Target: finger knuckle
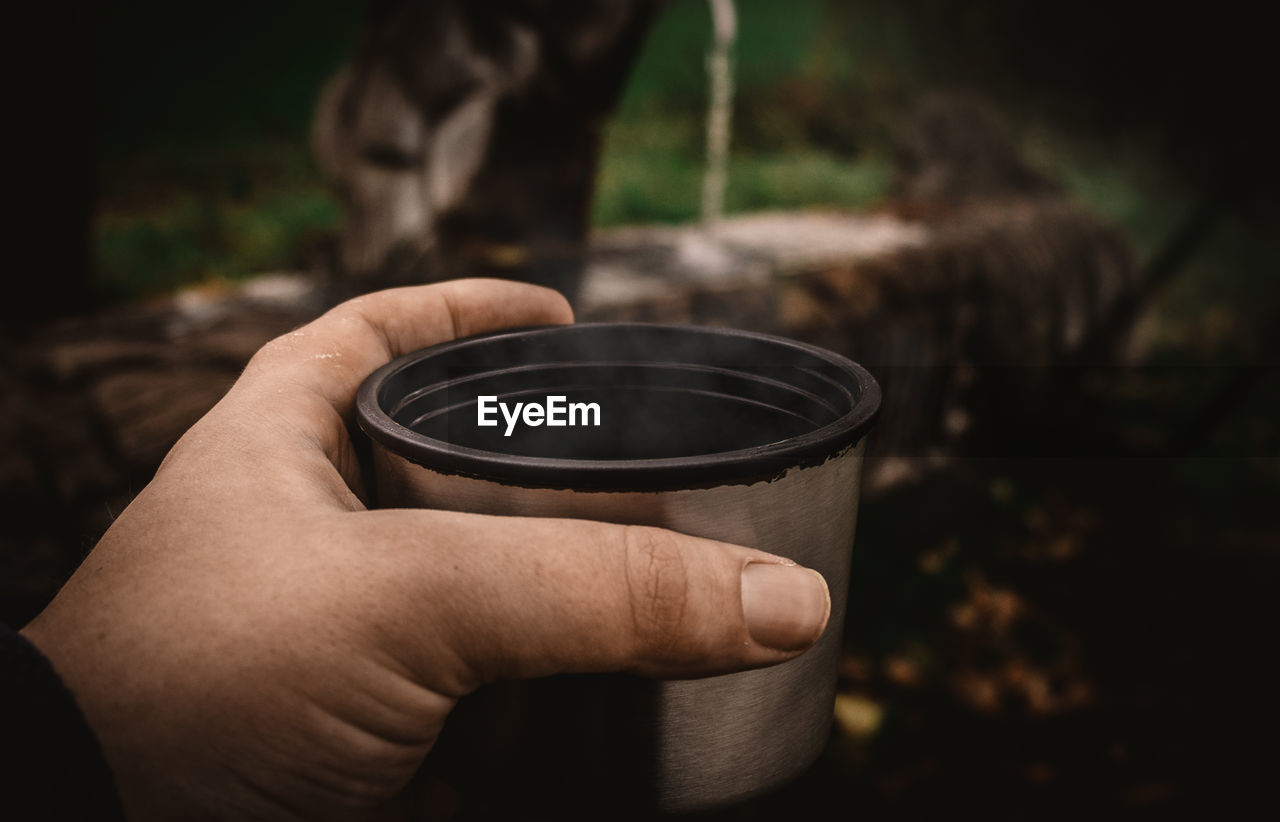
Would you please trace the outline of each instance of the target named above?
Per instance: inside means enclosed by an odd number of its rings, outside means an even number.
[[[287,344],[280,336],[265,343],[256,350],[249,360],[245,368],[246,373],[269,368],[272,363],[279,358],[280,354]]]
[[[624,530],[627,581],[629,590],[633,626],[637,640],[650,655],[661,658],[675,655],[681,647],[685,632],[686,613],[690,598],[688,569],[684,552],[676,536],[660,529],[632,526]]]
[[[301,347],[307,340],[305,327],[274,338],[265,343],[251,356],[244,370],[244,375],[250,376],[273,372],[298,354]]]

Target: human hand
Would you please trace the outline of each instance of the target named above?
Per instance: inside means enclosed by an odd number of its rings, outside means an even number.
[[[125,510],[53,602],[22,632],[43,651],[75,695],[103,748],[130,818],[364,819],[413,817],[422,783],[414,778],[457,700],[485,683],[565,672],[626,671],[655,676],[707,675],[772,664],[794,657],[820,636],[830,610],[823,578],[774,555],[655,529],[579,521],[486,516],[427,510],[367,510],[355,452],[347,432],[357,387],[367,374],[393,357],[437,342],[503,327],[573,321],[566,301],[551,290],[501,281],[467,280],[380,292],[351,301],[261,349],[228,394],[174,446],[151,482]]]

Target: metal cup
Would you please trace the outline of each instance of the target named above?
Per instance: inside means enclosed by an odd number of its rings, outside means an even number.
[[[863,368],[837,354],[790,340],[744,331],[654,324],[583,324],[500,332],[447,343],[404,356],[373,373],[358,392],[358,423],[372,440],[377,502],[383,507],[426,507],[489,514],[580,518],[653,526],[752,547],[789,558],[824,575],[833,602],[828,627],[815,646],[796,659],[765,669],[695,680],[655,682],[632,677],[597,675],[552,678],[541,686],[542,711],[532,731],[533,765],[597,810],[613,802],[665,811],[705,810],[753,797],[781,785],[805,770],[824,748],[831,722],[865,438],[880,405],[880,388]],[[511,422],[495,405],[540,402],[545,412]],[[559,405],[563,425],[549,425],[545,408]],[[478,425],[484,408],[498,425]]]

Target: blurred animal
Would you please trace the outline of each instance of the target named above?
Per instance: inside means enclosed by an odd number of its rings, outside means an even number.
[[[313,148],[322,171],[335,187],[345,212],[335,266],[345,275],[384,281],[438,279],[444,267],[450,274],[489,273],[542,282],[572,295],[576,291],[603,122],[617,100],[631,64],[660,0],[382,0],[370,3],[365,32],[354,58],[331,79],[321,95],[313,130]]]

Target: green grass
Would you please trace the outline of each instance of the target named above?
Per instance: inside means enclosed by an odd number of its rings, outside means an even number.
[[[338,223],[340,214],[332,198],[323,189],[298,187],[266,192],[245,201],[189,195],[168,195],[160,205],[144,212],[100,215],[95,227],[94,244],[98,280],[109,292],[146,294],[167,291],[185,284],[213,279],[238,279],[288,266],[307,242]]]
[[[818,152],[799,152],[785,156],[740,155],[731,164],[726,196],[727,213],[820,206],[856,208],[870,207],[884,196],[889,169],[879,161],[849,162]],[[675,223],[697,219],[700,213],[700,191],[703,168],[691,158],[670,154],[615,150],[605,154],[594,210],[594,222],[601,227],[646,222]]]

